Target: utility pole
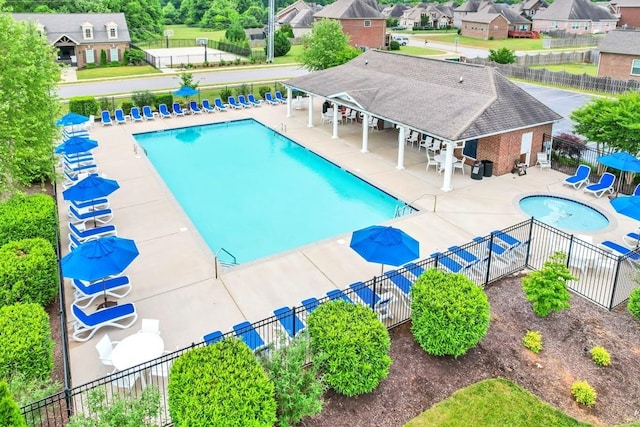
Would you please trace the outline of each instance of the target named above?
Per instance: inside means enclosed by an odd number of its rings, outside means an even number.
[[[268,26],[268,30],[267,48],[267,54],[266,63],[273,63],[274,55],[274,43],[275,21],[275,0],[269,0]]]

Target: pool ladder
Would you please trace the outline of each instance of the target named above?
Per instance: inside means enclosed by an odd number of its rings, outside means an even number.
[[[220,247],[215,253],[214,258],[215,256],[215,277],[218,278],[218,267],[219,265],[224,268],[228,268],[239,264],[238,263],[236,257],[223,247]],[[219,255],[222,251],[231,260],[225,260],[221,259]]]

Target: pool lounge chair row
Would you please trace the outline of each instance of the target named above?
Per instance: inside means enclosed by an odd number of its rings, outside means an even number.
[[[568,177],[563,181],[563,185],[569,185],[576,189],[580,189],[584,185],[584,192],[593,194],[595,197],[600,198],[606,193],[610,194],[614,192],[615,175],[609,172],[604,172],[597,183],[590,183],[589,178],[591,171],[590,166],[581,164],[578,167],[574,175]]]

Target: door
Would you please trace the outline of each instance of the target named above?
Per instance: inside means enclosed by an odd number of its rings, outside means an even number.
[[[528,133],[523,133],[521,139],[520,156],[525,155],[525,162],[527,166],[530,166],[531,147],[532,143],[533,132],[526,132]]]

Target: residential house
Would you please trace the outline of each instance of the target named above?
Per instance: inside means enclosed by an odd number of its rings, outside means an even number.
[[[453,24],[455,28],[461,28],[462,22],[463,17],[469,14],[478,12],[482,8],[488,4],[493,2],[490,0],[467,0],[467,1],[454,9],[453,14]]]
[[[609,32],[599,45],[598,49],[600,53],[597,74],[600,77],[610,77],[627,80],[640,80],[640,30],[623,30],[620,29]]]
[[[396,4],[394,5],[384,7],[381,11],[382,15],[386,18],[393,18],[400,19],[403,15],[404,11],[411,7],[404,4]]]
[[[90,64],[99,64],[102,52],[106,52],[108,62],[122,61],[125,50],[129,48],[131,41],[124,13],[85,14],[81,13],[73,14],[17,13],[11,14],[15,20],[35,22],[40,31],[45,34],[50,44],[58,48],[58,61],[64,63],[83,68]]]
[[[610,12],[619,18],[618,27],[629,28],[640,28],[640,0],[613,0],[610,4]]]
[[[513,9],[522,16],[528,19],[532,19],[532,18],[537,12],[545,9],[548,7],[548,3],[544,0],[525,0],[518,3],[511,4],[511,8]]]
[[[275,20],[276,29],[285,24],[291,25],[295,37],[299,37],[310,32],[313,24],[313,15],[322,8],[314,4],[310,5],[301,0],[299,0],[282,9],[276,13]]]
[[[478,12],[466,14],[462,19],[460,30],[463,36],[486,39],[508,39],[510,31],[521,32],[526,32],[531,31],[531,22],[519,14],[514,10],[505,4],[500,4],[486,3]]]
[[[453,11],[456,4],[451,2],[442,4],[436,3],[421,3],[414,7],[406,10],[400,19],[399,24],[408,28],[414,28],[418,27],[423,28],[427,27],[432,28],[447,28],[453,26]]]
[[[327,19],[331,19],[338,20],[342,26],[343,32],[349,36],[349,43],[353,46],[359,48],[384,48],[386,43],[386,19],[378,9],[378,6],[375,0],[339,0],[326,6],[314,15],[314,20]]]
[[[543,33],[548,33],[549,31],[562,30],[572,34],[591,34],[606,33],[616,28],[618,18],[605,9],[588,0],[556,0],[545,9],[535,14],[533,18],[533,30]]]

